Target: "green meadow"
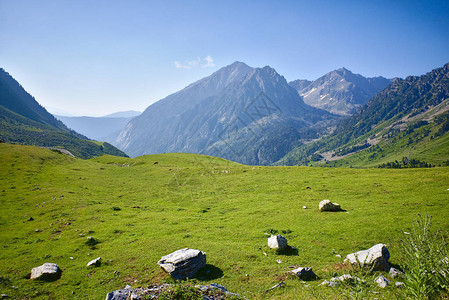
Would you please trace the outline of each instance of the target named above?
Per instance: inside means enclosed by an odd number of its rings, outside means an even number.
[[[404,293],[393,285],[382,290],[372,283],[376,275],[368,275],[367,285],[360,287],[343,286],[338,288],[319,286],[322,281],[336,275],[354,272],[350,267],[342,263],[347,254],[381,243],[387,244],[391,255],[390,263],[401,267],[401,240],[417,214],[432,216],[433,228],[442,230],[442,234],[447,237],[449,232],[449,167],[417,169],[365,169],[306,167],[266,167],[242,165],[217,158],[191,154],[164,154],[130,158],[103,156],[88,160],[76,159],[47,149],[1,143],[0,148],[0,199],[1,203],[0,226],[0,292],[14,299],[104,299],[107,293],[129,284],[134,287],[174,282],[156,263],[161,257],[181,248],[188,247],[206,252],[208,265],[191,282],[195,284],[218,283],[249,299],[304,299],[317,298],[350,299],[354,298],[401,299]],[[61,278],[51,283],[26,278],[33,268],[45,262],[57,263],[63,272]],[[298,252],[280,256],[268,249],[267,238],[269,232],[277,232],[287,237],[289,245],[297,248]],[[305,283],[288,275],[291,266],[311,267],[321,279]],[[345,211],[334,213],[319,213],[318,204],[323,198],[339,203]],[[102,266],[88,269],[85,264],[97,257],[102,257]],[[282,280],[286,286],[268,292],[264,292]],[[86,244],[88,235],[99,242],[94,245]]]

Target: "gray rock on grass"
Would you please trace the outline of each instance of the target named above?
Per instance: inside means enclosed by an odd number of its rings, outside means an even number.
[[[206,265],[206,253],[199,250],[184,248],[162,257],[158,262],[159,265],[175,279],[184,279],[188,277],[190,278],[194,276],[198,271],[198,270]]]
[[[401,271],[395,268],[391,267],[389,271],[389,274],[390,278],[403,277],[405,274]]]
[[[319,204],[319,210],[323,212],[323,211],[327,211],[332,212],[342,211],[341,206],[337,203],[332,203],[330,200],[326,199],[324,200],[322,200]]]
[[[380,288],[384,288],[388,286],[390,282],[389,280],[382,275],[378,276],[375,280],[375,281],[378,285]]]
[[[315,273],[313,272],[312,268],[308,267],[300,267],[291,271],[291,273],[292,273],[302,280],[307,281],[311,280],[315,280],[317,277]]]
[[[90,262],[87,263],[87,267],[99,267],[101,264],[101,257],[99,257],[95,259],[90,261]]]
[[[364,268],[373,271],[388,271],[390,268],[388,261],[390,257],[390,253],[384,244],[377,244],[367,250],[363,250],[353,253],[347,255],[345,260],[354,265],[359,265]]]
[[[44,263],[43,265],[36,267],[31,270],[31,274],[30,279],[50,280],[54,280],[58,279],[61,275],[62,272],[57,264],[53,263]]]
[[[280,235],[273,235],[269,238],[268,239],[268,245],[271,249],[275,249],[284,250],[287,248],[288,244],[287,245],[287,240],[284,236]]]

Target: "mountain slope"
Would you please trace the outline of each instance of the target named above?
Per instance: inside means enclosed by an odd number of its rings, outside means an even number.
[[[271,139],[263,120],[270,117],[269,126],[270,132],[279,133],[288,128],[296,132],[295,140],[300,137],[299,130],[330,119],[334,121],[335,117],[324,111],[306,105],[296,91],[272,68],[251,68],[239,61],[219,70],[210,76],[192,84],[186,88],[150,106],[138,117],[129,122],[116,141],[121,148],[132,156],[146,154],[170,152],[187,152],[211,154],[243,163],[258,164],[266,164],[276,161],[269,157],[270,149],[261,150],[259,146],[254,149],[256,143],[264,139]],[[294,147],[288,143],[278,156],[282,156]],[[259,160],[259,150],[267,154]],[[267,143],[274,147],[272,142]]]
[[[335,114],[346,116],[352,115],[356,110],[365,104],[380,91],[390,84],[391,80],[382,77],[366,78],[359,74],[355,74],[345,68],[341,68],[330,72],[310,83],[300,80],[293,81],[290,83],[304,99],[304,102],[312,106],[323,109]]]
[[[104,154],[123,156],[127,155],[111,145],[107,143],[95,142],[89,140],[83,136],[68,128],[60,121],[56,119],[49,113],[30,95],[7,73],[2,69],[0,73],[0,139],[5,142],[66,149],[76,156],[83,158],[88,158]]]
[[[311,144],[301,146],[284,157],[279,163],[284,164],[304,164],[311,160],[313,154],[316,158],[318,154],[328,160],[327,165],[334,165],[348,164],[356,166],[373,166],[396,160],[401,161],[403,157],[413,158],[435,164],[441,165],[449,161],[449,99],[449,64],[421,76],[411,76],[404,79],[397,79],[387,88],[374,97],[358,112],[351,117],[343,120],[331,135]]]

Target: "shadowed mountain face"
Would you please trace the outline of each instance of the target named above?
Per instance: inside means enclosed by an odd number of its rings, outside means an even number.
[[[69,151],[77,157],[88,158],[105,154],[110,154],[120,156],[126,156],[126,154],[111,145],[107,143],[94,143],[82,135],[68,128],[60,121],[55,118],[30,95],[23,88],[18,82],[2,69],[0,69],[0,139],[8,143],[15,143],[48,147],[61,148]]]
[[[390,84],[391,80],[381,77],[366,78],[359,74],[355,74],[344,68],[340,68],[324,75],[311,83],[303,80],[297,80],[290,82],[290,85],[296,89],[303,98],[304,102],[312,106],[326,110],[332,113],[344,116],[352,115],[355,111],[365,104],[374,96]]]
[[[147,108],[140,116],[130,121],[118,137],[117,142],[120,148],[132,156],[155,153],[174,152],[186,152],[210,154],[248,164],[268,164],[275,161],[286,153],[303,138],[316,138],[323,129],[324,124],[328,125],[329,120],[334,121],[335,117],[324,111],[308,106],[286,80],[270,67],[252,68],[240,61],[219,70],[212,75],[190,85],[184,89],[161,100]]]
[[[33,96],[26,92],[22,86],[2,68],[0,68],[0,105],[9,110],[22,116],[39,123],[48,125],[68,132],[70,131],[62,122],[58,120],[36,101]]]

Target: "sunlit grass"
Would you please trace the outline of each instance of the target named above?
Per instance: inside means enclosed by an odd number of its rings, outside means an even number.
[[[349,271],[342,268],[340,255],[344,258],[348,253],[368,248],[377,243],[385,243],[390,246],[391,262],[399,264],[400,239],[416,213],[432,215],[435,228],[441,228],[446,236],[448,226],[449,168],[415,169],[404,170],[245,166],[217,158],[188,154],[163,154],[134,158],[105,156],[89,160],[74,159],[50,150],[31,147],[0,144],[0,195],[2,210],[0,217],[0,276],[6,278],[0,286],[2,292],[16,298],[31,297],[42,299],[101,299],[110,291],[129,285],[140,286],[173,281],[156,265],[160,257],[181,248],[188,247],[205,251],[212,273],[196,279],[201,283],[217,282],[248,298],[273,298],[292,299],[321,297],[346,298],[351,289],[332,289],[318,286],[319,281],[306,284],[286,276],[290,265],[310,266],[320,278]],[[298,255],[276,255],[267,248],[267,229],[284,230],[290,245],[298,248]],[[63,271],[62,277],[53,283],[32,281],[25,278],[32,268],[45,262],[56,262]],[[346,212],[320,214],[317,204],[325,198],[339,203]],[[390,288],[380,294],[366,293],[367,297],[388,298],[397,297],[397,290]],[[102,256],[102,266],[92,269],[86,268],[87,261]],[[285,280],[286,286],[268,293],[263,292],[281,280]],[[86,245],[88,235],[100,241],[94,246]]]

